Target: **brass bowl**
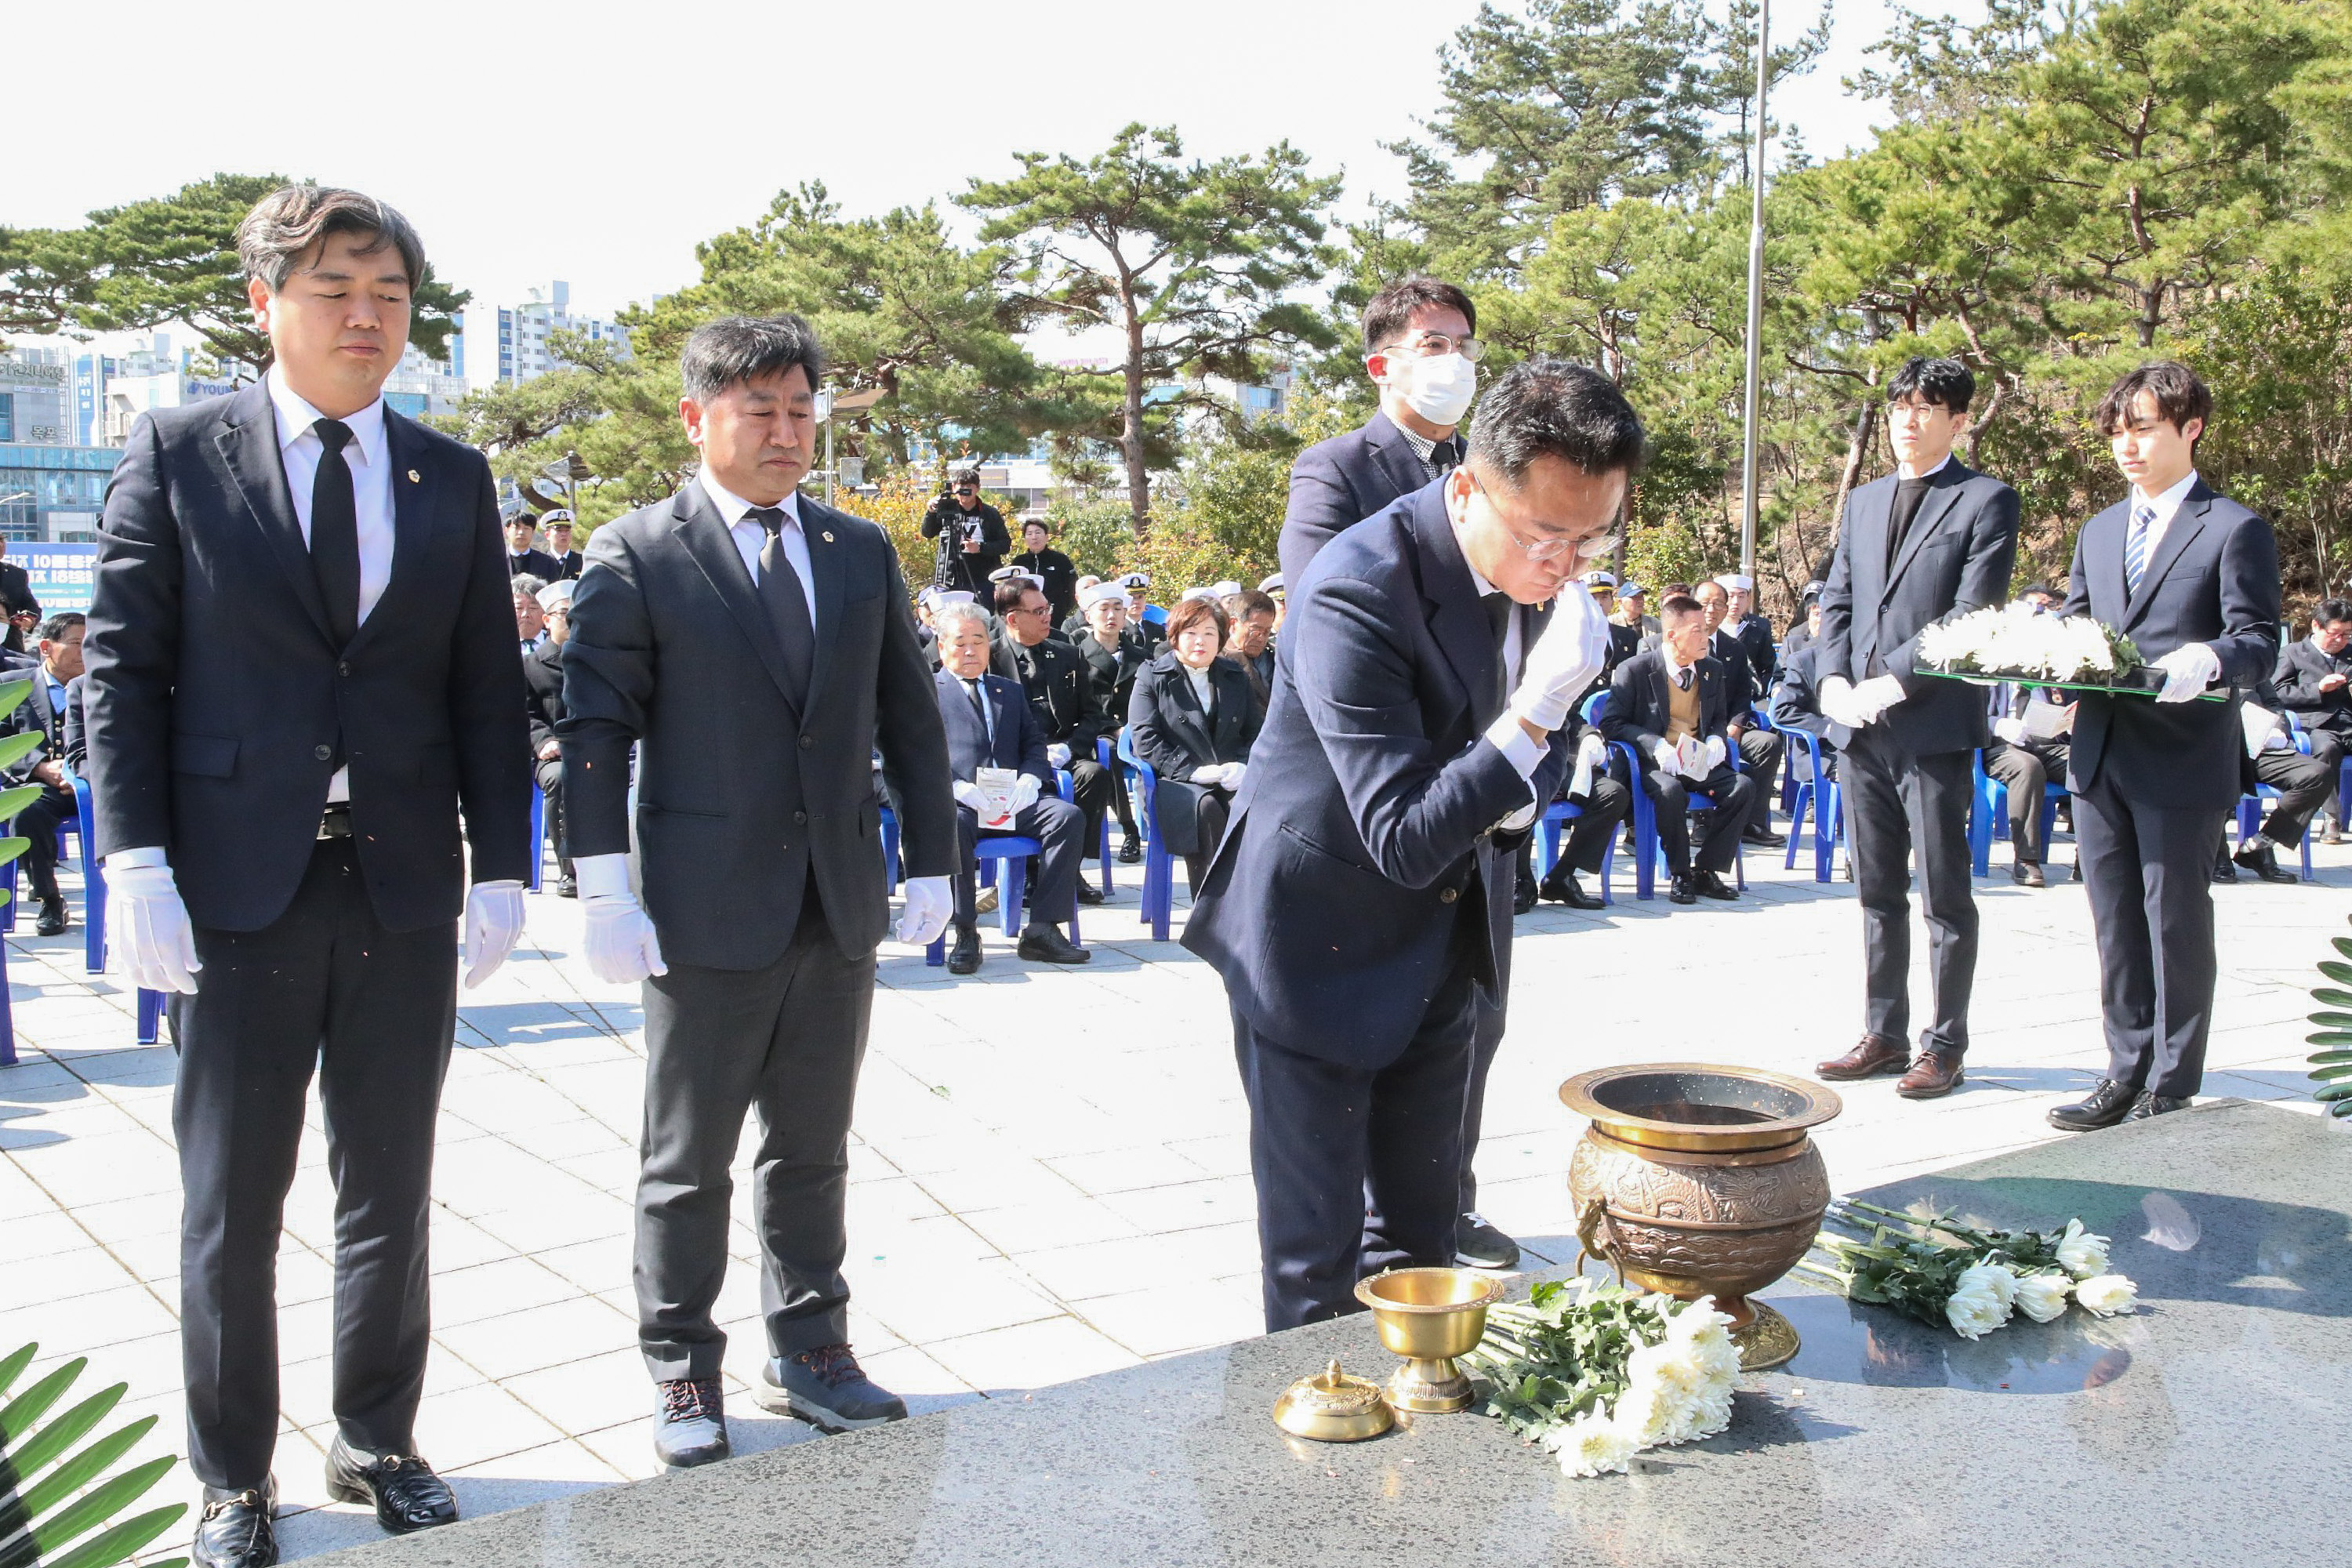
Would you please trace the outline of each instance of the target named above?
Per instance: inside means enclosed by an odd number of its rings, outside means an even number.
[[[1276,1424],[1288,1434],[1318,1441],[1349,1442],[1377,1436],[1393,1426],[1394,1415],[1376,1384],[1344,1373],[1335,1357],[1324,1373],[1298,1379],[1277,1398],[1272,1414]]]
[[[1504,1294],[1501,1282],[1471,1269],[1454,1268],[1412,1268],[1388,1271],[1359,1282],[1354,1293],[1371,1311],[1383,1346],[1407,1360],[1387,1384],[1385,1397],[1402,1410],[1441,1413],[1465,1409],[1471,1399],[1471,1385],[1453,1359],[1474,1349],[1484,1336],[1487,1309]]]
[[[1808,1130],[1842,1113],[1837,1093],[1810,1080],[1752,1069],[1671,1062],[1596,1069],[1568,1080],[1559,1090],[1563,1103],[1592,1120],[1571,1157],[1570,1198],[1585,1252],[1611,1264],[1622,1279],[1687,1300],[1708,1295],[1732,1319],[1733,1335],[1750,1371],[1781,1363],[1797,1353],[1797,1337],[1781,1315],[1747,1299],[1784,1275],[1811,1246],[1831,1195],[1825,1167]]]

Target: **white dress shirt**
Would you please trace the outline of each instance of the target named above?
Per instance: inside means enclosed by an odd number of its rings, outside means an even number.
[[[727,526],[755,586],[760,579],[759,557],[768,538],[761,525],[746,518],[753,504],[730,492],[705,470],[698,479]],[[817,632],[816,604],[808,542],[797,508],[797,493],[790,493],[779,504],[784,518],[779,535],[780,548],[798,577],[807,604],[811,627]]]
[[[382,397],[341,421],[353,432],[342,453],[352,478],[360,572],[358,621],[362,625],[382,597],[390,579],[394,548],[394,480]],[[307,548],[310,538],[313,491],[324,447],[312,426],[325,416],[288,386],[279,367],[273,366],[264,380],[274,408],[279,453],[298,522]],[[329,784],[329,803],[349,802],[348,767],[337,769]]]
[[[1486,731],[1486,738],[1505,755],[1523,779],[1529,779],[1549,751],[1548,743],[1536,742],[1507,708]],[[1524,656],[1523,607],[1514,603],[1512,614],[1507,618],[1502,657],[1507,693],[1517,689]],[[1464,562],[1480,598],[1497,590],[1469,562],[1465,551]]]
[[[2145,497],[2136,485],[2132,488],[2130,510],[2136,513],[2142,504],[2148,506],[2154,514],[2147,531],[2145,561],[2151,565],[2166,531],[2200,477],[2193,468],[2184,478],[2156,496]]]
[[[1213,688],[1207,669],[1180,664],[1186,673],[1202,713],[1213,722],[1214,713]]]

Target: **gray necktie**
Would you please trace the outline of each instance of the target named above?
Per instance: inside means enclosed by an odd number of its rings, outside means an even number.
[[[760,575],[757,589],[782,647],[791,695],[796,702],[804,700],[808,692],[815,641],[803,583],[781,546],[781,531],[785,517],[782,508],[749,508],[745,516],[763,528],[768,537],[759,555]]]

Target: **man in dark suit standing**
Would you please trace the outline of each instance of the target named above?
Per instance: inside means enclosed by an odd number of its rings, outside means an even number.
[[[996,674],[1019,683],[1045,743],[1049,765],[1070,773],[1076,808],[1083,814],[1082,855],[1092,855],[1100,842],[1100,823],[1116,788],[1115,776],[1096,759],[1096,740],[1105,732],[1103,707],[1096,694],[1091,664],[1074,647],[1053,636],[1052,607],[1045,594],[1024,576],[999,584],[994,600],[1002,635],[992,643],[992,662]],[[1081,903],[1100,904],[1103,895],[1081,876],[1076,880],[1076,896]]]
[[[1738,843],[1763,798],[1758,777],[1733,770],[1736,741],[1727,731],[1733,687],[1741,678],[1707,652],[1706,612],[1693,599],[1675,594],[1661,603],[1661,640],[1616,668],[1601,728],[1608,742],[1630,744],[1643,762],[1639,784],[1654,805],[1657,835],[1669,867],[1669,901],[1688,906],[1701,897],[1730,902],[1740,895],[1724,874],[1732,868]],[[1687,826],[1692,793],[1706,795],[1710,806],[1702,840],[1694,852]]]
[[[726,1338],[711,1316],[727,1265],[731,1163],[748,1111],[761,1112],[755,1171],[768,1358],[753,1397],[834,1430],[904,1418],[904,1404],[866,1379],[847,1344],[845,1199],[849,1116],[868,1026],[878,944],[888,925],[872,753],[877,746],[899,819],[908,888],[899,938],[928,944],[947,924],[956,838],[944,731],[895,552],[881,529],[796,494],[814,452],[814,395],[824,368],[821,347],[804,320],[726,317],[697,328],[683,348],[681,416],[701,468],[681,493],[598,528],[573,602],[563,658],[566,818],[593,972],[610,984],[643,983],[647,1070],[635,1268],[641,1347],[658,1390],[656,1453],[671,1466],[707,1464],[730,1453],[719,1381]],[[629,758],[639,746],[636,828],[643,903],[630,881]]]
[[[942,666],[933,679],[948,743],[950,786],[958,802],[959,847],[955,879],[954,941],[947,963],[952,974],[974,973],[982,961],[976,921],[976,846],[984,798],[975,781],[979,768],[1002,768],[1018,773],[1013,826],[1001,831],[1035,838],[1042,846],[1040,874],[1028,894],[1026,925],[1019,936],[1016,953],[1024,960],[1071,965],[1091,961],[1059,928],[1073,919],[1086,840],[1083,810],[1055,794],[1045,732],[1039,724],[1034,699],[1026,695],[1019,679],[989,674],[992,646],[985,615],[971,604],[946,605],[937,618]]]
[[[1467,1153],[1478,1132],[1484,1079],[1475,1047],[1481,1006],[1498,1013],[1508,987],[1513,860],[1519,837],[1555,792],[1570,759],[1553,739],[1605,655],[1600,613],[1573,578],[1603,551],[1643,447],[1641,426],[1615,387],[1592,371],[1538,358],[1512,368],[1487,395],[1465,465],[1347,531],[1289,583],[1291,628],[1280,639],[1274,699],[1223,842],[1182,938],[1224,978],[1249,1111],[1269,1331],[1354,1311],[1357,1280],[1391,1264],[1454,1262]]]
[[[532,576],[541,584],[556,580],[562,575],[561,564],[555,557],[535,546],[537,520],[526,511],[510,519],[504,524],[508,543],[506,561],[509,576]]]
[[[543,516],[542,525],[548,546],[547,554],[557,563],[556,574],[546,581],[576,580],[585,567],[584,555],[573,546],[574,518],[571,510],[558,507]]]
[[[180,1282],[191,1467],[205,1489],[194,1560],[246,1568],[276,1561],[270,1467],[279,1420],[275,1274],[282,1205],[296,1170],[307,1089],[317,1075],[336,1191],[337,1310],[330,1496],[373,1502],[378,1521],[395,1533],[451,1521],[456,1501],[415,1449],[413,1429],[429,1346],[427,1235],[434,1133],[455,1021],[458,947],[470,985],[499,965],[520,932],[530,787],[519,661],[490,472],[480,455],[386,408],[379,387],[401,357],[424,256],[413,228],[394,210],[359,193],[299,185],[264,196],[237,232],[252,305],[275,354],[263,381],[232,395],[145,414],[131,431],[108,491],[88,642],[88,737],[97,843],[109,883],[112,944],[137,985],[166,992],[180,1060],[173,1116],[185,1192]]]
[[[78,815],[78,802],[69,780],[68,731],[79,728],[70,712],[77,695],[72,685],[83,673],[84,616],[66,611],[49,617],[38,626],[38,664],[33,673],[33,689],[24,701],[0,720],[0,734],[39,733],[43,743],[5,770],[6,785],[36,784],[43,792],[16,816],[12,831],[28,841],[23,858],[31,892],[38,907],[37,931],[43,936],[61,934],[70,925],[66,902],[57,880],[57,829]]]
[[[31,590],[28,573],[23,566],[5,560],[5,541],[0,538],[0,611],[6,618],[5,647],[12,652],[24,653],[26,633],[36,628],[41,617],[42,607]]]
[[[2217,973],[2209,874],[2227,816],[2238,802],[2243,746],[2239,690],[2260,684],[2278,659],[2280,580],[2275,539],[2266,521],[2207,487],[2195,468],[2195,446],[2211,415],[2210,392],[2186,366],[2160,361],[2127,373],[2104,397],[2095,415],[2131,490],[2084,525],[2078,535],[2064,615],[2089,615],[2131,638],[2164,681],[2155,700],[2086,692],[2079,696],[2069,756],[2078,850],[2100,953],[2102,1015],[2110,1056],[2105,1075],[2086,1099],[2050,1111],[2053,1125],[2083,1131],[2184,1109],[2200,1086]],[[2230,688],[2226,701],[2195,700],[2217,679]]]
[[[1866,988],[1864,1034],[1853,1050],[1818,1068],[1821,1077],[1842,1081],[1901,1071],[1895,1092],[1915,1099],[1944,1096],[1961,1081],[1979,929],[1966,831],[1975,752],[1990,736],[1982,691],[1914,672],[1916,640],[1922,628],[1956,615],[2007,603],[2021,506],[2012,489],[1957,461],[1950,450],[1967,426],[1974,377],[1958,360],[1912,358],[1888,382],[1888,420],[1898,471],[1858,488],[1848,500],[1822,598],[1818,701],[1823,715],[1853,730],[1842,767],[1852,858],[1864,923]],[[1915,849],[1930,949],[1934,1016],[1913,1057],[1908,1040],[1909,876]]]
[[[1475,363],[1484,350],[1475,331],[1475,308],[1464,289],[1433,278],[1415,275],[1387,286],[1367,304],[1361,322],[1366,372],[1380,392],[1380,409],[1364,427],[1307,447],[1293,464],[1287,509],[1277,545],[1286,584],[1298,586],[1316,554],[1338,534],[1450,471],[1461,459],[1462,445],[1456,432],[1475,395]]]

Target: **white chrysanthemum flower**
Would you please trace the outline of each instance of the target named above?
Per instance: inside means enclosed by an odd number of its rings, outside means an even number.
[[[2109,1241],[2105,1237],[2087,1232],[2079,1219],[2070,1219],[2056,1248],[2059,1262],[2077,1279],[2105,1274],[2109,1268]]]
[[[1976,1265],[1963,1271],[1946,1309],[1947,1321],[1957,1334],[1974,1341],[2005,1324],[2011,1314],[2015,1278],[1996,1266]]]
[[[2050,1322],[2063,1315],[2067,1309],[2071,1281],[2064,1274],[2052,1272],[2024,1276],[2017,1280],[2015,1291],[2015,1308],[2035,1321]]]
[[[1610,1418],[1597,1412],[1589,1413],[1566,1426],[1554,1429],[1545,1439],[1545,1445],[1557,1455],[1563,1475],[1579,1478],[1627,1471],[1638,1445]]]
[[[2105,1274],[2079,1281],[2074,1288],[2074,1300],[2086,1310],[2101,1318],[2133,1312],[2137,1305],[2137,1286],[2130,1279],[2118,1274]]]

